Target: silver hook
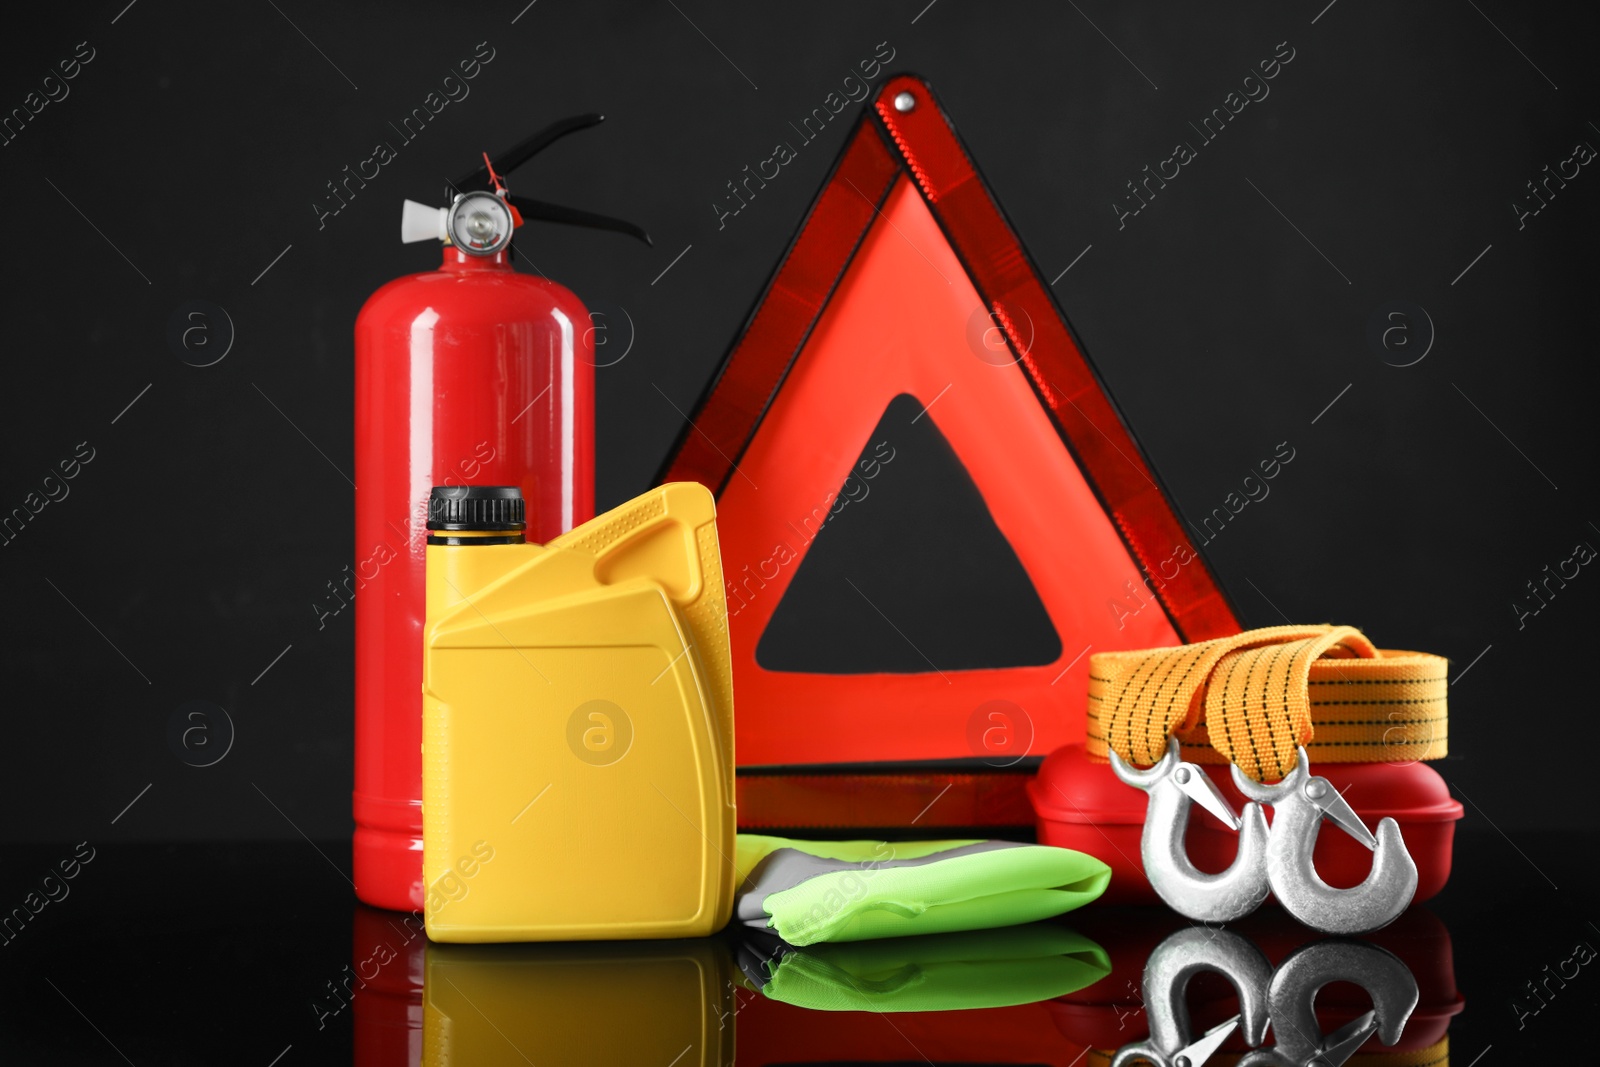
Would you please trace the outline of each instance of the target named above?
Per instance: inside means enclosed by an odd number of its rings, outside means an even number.
[[[1170,737],[1163,757],[1150,770],[1140,771],[1127,764],[1113,749],[1109,754],[1114,772],[1121,781],[1148,793],[1147,812],[1140,846],[1143,865],[1150,884],[1170,907],[1195,921],[1224,923],[1243,917],[1256,909],[1268,894],[1267,862],[1269,837],[1265,814],[1259,803],[1247,803],[1241,817],[1235,815],[1228,801],[1199,766],[1182,760],[1177,739]],[[1218,875],[1199,871],[1186,855],[1185,836],[1192,804],[1199,803],[1241,835],[1234,864]]]
[[[1323,933],[1345,935],[1364,933],[1384,927],[1403,912],[1412,900],[1418,883],[1418,869],[1407,851],[1397,822],[1389,816],[1381,820],[1375,837],[1352,808],[1324,777],[1312,775],[1304,746],[1299,747],[1296,767],[1278,784],[1268,785],[1250,780],[1235,765],[1230,768],[1236,787],[1253,801],[1273,806],[1274,814],[1265,868],[1272,891],[1282,906],[1300,922]],[[1374,852],[1374,862],[1366,879],[1357,887],[1342,890],[1327,885],[1316,872],[1312,855],[1323,818],[1328,819]]]
[[[1340,1067],[1376,1032],[1385,1046],[1396,1045],[1420,997],[1415,978],[1403,962],[1385,950],[1365,942],[1322,941],[1296,951],[1274,973],[1268,993],[1275,1047],[1253,1051],[1241,1059],[1239,1067]],[[1323,1035],[1314,1011],[1315,998],[1322,988],[1338,980],[1360,985],[1371,998],[1375,1007],[1330,1035]]]
[[[1247,1045],[1254,1048],[1262,1043],[1270,1017],[1268,992],[1272,965],[1251,941],[1228,930],[1193,926],[1172,934],[1152,951],[1143,974],[1142,989],[1149,1020],[1149,1038],[1120,1048],[1112,1061],[1112,1067],[1148,1062],[1161,1067],[1201,1067],[1234,1030],[1240,1030]],[[1236,989],[1241,1013],[1192,1041],[1190,1018],[1185,997],[1188,984],[1195,975],[1206,970],[1220,972]]]

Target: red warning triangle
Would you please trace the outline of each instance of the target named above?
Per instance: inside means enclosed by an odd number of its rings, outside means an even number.
[[[1040,277],[923,80],[903,75],[887,81],[853,134],[777,271],[667,462],[662,480],[697,480],[716,489],[736,688],[740,826],[994,826],[1033,822],[1020,788],[1038,756],[1082,737],[1089,652],[1175,644],[1238,632],[1236,618]],[[914,397],[970,475],[1000,532],[1016,554],[1061,640],[1053,662],[1013,667],[865,674],[824,674],[763,668],[755,653],[768,624],[890,403],[903,394]]]

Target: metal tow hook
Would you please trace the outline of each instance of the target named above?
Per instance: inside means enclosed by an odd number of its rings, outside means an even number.
[[[1125,762],[1113,749],[1109,754],[1114,772],[1121,781],[1148,793],[1147,811],[1140,850],[1146,877],[1158,894],[1172,909],[1196,921],[1225,923],[1252,913],[1268,895],[1269,830],[1262,806],[1251,801],[1237,817],[1228,801],[1199,766],[1182,760],[1177,739],[1169,738],[1166,752],[1152,768],[1141,772]],[[1198,803],[1241,835],[1234,863],[1221,874],[1204,873],[1195,867],[1186,853],[1185,833],[1193,803]]]
[[[1225,929],[1197,927],[1177,932],[1162,942],[1150,955],[1142,979],[1142,994],[1149,1020],[1149,1038],[1121,1048],[1112,1060],[1112,1067],[1124,1067],[1147,1062],[1160,1067],[1201,1067],[1235,1030],[1241,1030],[1245,1044],[1254,1049],[1262,1043],[1270,1017],[1268,991],[1273,967],[1259,949],[1248,939]],[[1186,998],[1187,985],[1196,974],[1208,970],[1220,973],[1236,988],[1241,1013],[1193,1040]]]
[[[1408,908],[1418,885],[1418,871],[1405,846],[1398,823],[1391,816],[1380,820],[1376,837],[1327,779],[1312,774],[1304,746],[1298,749],[1297,766],[1280,782],[1269,786],[1247,778],[1235,764],[1231,769],[1235,786],[1251,800],[1272,806],[1274,812],[1265,868],[1270,887],[1280,904],[1300,922],[1323,933],[1345,935],[1368,932],[1385,926]],[[1314,868],[1313,853],[1322,820],[1328,819],[1374,852],[1374,862],[1367,878],[1359,885],[1345,890],[1326,885]]]
[[[1274,973],[1268,993],[1275,1046],[1250,1052],[1240,1060],[1240,1067],[1340,1067],[1376,1032],[1384,1046],[1395,1046],[1420,998],[1417,982],[1405,964],[1386,950],[1365,942],[1323,941],[1295,951]],[[1323,1035],[1314,1010],[1315,998],[1322,988],[1339,980],[1360,986],[1370,997],[1374,1007],[1330,1035]]]

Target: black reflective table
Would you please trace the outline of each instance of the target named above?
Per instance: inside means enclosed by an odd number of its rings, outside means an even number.
[[[13,845],[0,865],[4,999],[0,1063],[354,1065],[631,1063],[675,1067],[697,1064],[1103,1064],[1121,1044],[1144,1039],[1165,1006],[1147,1001],[1141,976],[1151,952],[1189,926],[1165,909],[1089,908],[1036,927],[923,945],[784,955],[773,979],[774,946],[761,938],[725,936],[698,942],[520,946],[431,946],[406,916],[359,906],[347,880],[347,843]],[[1350,1064],[1479,1067],[1532,1062],[1595,1063],[1584,1037],[1600,1006],[1600,933],[1594,855],[1600,836],[1498,831],[1469,823],[1457,836],[1454,874],[1446,892],[1353,949],[1333,946],[1269,908],[1206,942],[1261,957],[1268,972],[1290,960],[1399,960],[1417,983],[1416,1005],[1394,1050],[1371,1038],[1347,1059]],[[1186,991],[1195,1035],[1239,1012],[1237,993],[1217,976],[1204,973]],[[1370,1007],[1371,994],[1348,981],[1334,981],[1316,999],[1329,1032]],[[1223,1045],[1209,1063],[1236,1064],[1241,1046]],[[1030,991],[1056,994],[1029,1003]]]

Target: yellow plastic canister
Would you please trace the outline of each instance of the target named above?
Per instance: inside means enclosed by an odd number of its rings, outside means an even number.
[[[423,687],[423,811],[427,933],[434,941],[525,941],[694,937],[724,927],[732,909],[734,837],[732,685],[714,499],[700,484],[678,483],[659,487],[545,545],[472,542],[471,536],[429,539]]]

